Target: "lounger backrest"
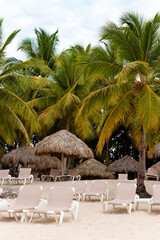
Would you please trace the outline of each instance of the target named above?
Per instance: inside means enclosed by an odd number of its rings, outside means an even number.
[[[156,184],[154,185],[153,186],[153,202],[160,202],[160,184]]]
[[[118,183],[117,186],[116,190],[116,194],[115,198],[118,199],[124,200],[133,201],[135,200],[136,188],[136,184],[124,183]]]
[[[3,169],[5,170],[0,170],[0,178],[4,178],[8,177],[9,173],[9,169]]]
[[[58,169],[51,169],[50,171],[50,175],[51,175],[55,177],[60,175],[60,173]]]
[[[96,180],[92,181],[92,182],[90,190],[92,192],[96,192],[100,194],[102,194],[106,192],[107,182],[104,180]]]
[[[85,193],[86,189],[87,183],[86,181],[75,181],[72,183],[72,187],[76,188],[75,189],[75,194],[81,194]]]
[[[118,174],[118,179],[121,180],[127,180],[128,178],[128,174]]]
[[[41,186],[24,186],[20,188],[19,192],[15,205],[18,206],[24,206],[22,207],[27,206],[31,206],[36,207],[39,202],[41,196],[42,188]]]
[[[55,187],[51,188],[48,201],[48,207],[61,208],[66,208],[66,209],[70,208],[73,200],[74,194],[74,189],[71,187]]]
[[[18,177],[21,178],[29,178],[31,173],[31,168],[20,168],[19,174]]]
[[[69,175],[74,176],[76,177],[78,174],[78,170],[76,169],[69,169],[68,172]]]
[[[147,172],[148,174],[158,176],[159,174],[158,169],[156,168],[148,168]]]

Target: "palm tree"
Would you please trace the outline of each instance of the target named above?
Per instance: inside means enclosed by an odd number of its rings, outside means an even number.
[[[43,60],[48,67],[53,70],[54,70],[55,66],[55,58],[56,48],[59,41],[58,38],[58,29],[55,33],[51,34],[47,33],[45,30],[40,28],[39,31],[36,27],[34,31],[36,35],[36,39],[27,38],[23,39],[21,43],[19,45],[18,50],[20,50],[26,54],[27,59],[38,59]]]
[[[84,70],[84,66],[80,63],[82,56],[87,54],[81,46],[76,46],[61,53],[56,59],[56,70],[50,75],[48,79],[40,77],[38,78],[43,84],[35,92],[31,101],[29,101],[29,104],[37,109],[40,113],[40,117],[39,117],[47,128],[51,128],[55,123],[57,119],[62,119],[65,123],[65,129],[70,130],[71,127],[74,132],[74,120],[78,110],[81,104],[82,99],[89,93],[91,83],[89,78],[85,78]],[[81,134],[84,138],[87,136],[87,132],[85,128]],[[87,127],[89,128],[89,121]],[[89,130],[89,134],[91,133]]]
[[[38,77],[39,81],[44,82],[44,85],[42,85],[34,92],[32,100],[28,102],[31,106],[35,108],[39,113],[39,118],[48,131],[50,129],[57,124],[57,121],[60,122],[60,128],[64,128],[79,135],[84,138],[88,137],[93,136],[92,128],[89,119],[81,119],[81,125],[84,126],[82,131],[79,131],[79,127],[75,125],[75,116],[76,116],[82,101],[87,95],[89,92],[91,83],[90,79],[85,76],[84,71],[84,65],[80,62],[88,55],[89,45],[86,50],[81,46],[76,45],[65,51],[60,54],[56,59],[56,70],[47,78]]]
[[[94,84],[92,86],[91,91],[92,91],[106,87],[116,82],[116,77],[117,75],[121,70],[123,66],[121,61],[117,58],[117,54],[115,50],[116,50],[112,44],[107,44],[103,41],[103,46],[97,46],[92,49],[91,53],[85,61],[86,66],[87,64],[87,69],[89,77],[92,77],[94,81],[93,80]],[[100,120],[106,111],[107,110],[104,103],[103,109],[102,111],[102,107],[99,112],[95,112],[96,118],[95,116],[94,121],[96,125],[96,127],[98,127]],[[109,138],[106,142],[106,166],[108,166],[109,162],[109,150],[110,140]],[[79,127],[82,129],[83,125]]]
[[[2,154],[3,151],[2,146],[5,142],[11,144],[17,140],[18,136],[20,136],[22,141],[22,134],[23,136],[23,140],[24,142],[24,137],[26,142],[30,145],[30,141],[29,137],[31,133],[35,132],[38,126],[37,121],[37,115],[35,111],[26,103],[18,96],[13,92],[13,88],[11,76],[5,75],[3,72],[4,67],[6,58],[5,53],[6,48],[11,42],[20,30],[15,31],[11,33],[11,34],[3,44],[2,33],[2,25],[3,21],[1,18],[0,23],[0,65],[1,69],[0,80],[0,113],[1,111],[0,118],[0,129],[1,127],[0,136],[0,153]],[[18,87],[17,84],[16,87]]]
[[[101,89],[99,89],[86,98],[79,114],[87,116],[92,114],[92,109],[97,110],[101,109],[105,105],[107,110],[103,117],[99,128],[100,130],[99,141],[96,149],[101,152],[104,144],[110,137],[113,131],[121,124],[129,127],[137,146],[140,146],[139,167],[137,182],[137,192],[141,197],[148,196],[144,185],[145,171],[145,160],[147,147],[150,147],[157,138],[151,140],[150,136],[153,135],[158,136],[158,132],[160,124],[160,98],[158,94],[157,87],[159,87],[159,67],[160,45],[160,37],[159,33],[160,23],[160,17],[157,13],[152,20],[146,21],[140,16],[134,13],[126,12],[120,19],[122,24],[119,26],[112,22],[108,22],[101,30],[101,38],[104,41],[111,42],[116,49],[118,56],[123,62],[123,67],[117,76],[117,81],[109,86]],[[114,67],[114,62],[112,66],[111,71]]]

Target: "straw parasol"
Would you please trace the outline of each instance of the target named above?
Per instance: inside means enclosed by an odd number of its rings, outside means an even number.
[[[135,160],[129,156],[127,155],[123,157],[118,160],[114,161],[113,163],[109,165],[107,169],[110,171],[115,172],[127,172],[125,173],[132,172],[137,172],[138,170],[139,163]]]
[[[155,150],[155,158],[156,158],[160,157],[160,142],[156,145]]]
[[[51,135],[44,138],[41,142],[37,143],[35,147],[33,149],[33,153],[37,155],[41,155],[44,154],[48,155],[55,156],[62,160],[61,162],[61,166],[62,174],[64,174],[66,169],[66,159],[67,157],[72,158],[93,158],[93,153],[91,149],[80,139],[73,134],[66,130],[61,130]]]
[[[1,158],[1,163],[4,164],[11,166],[20,164],[24,167],[31,167],[33,171],[35,171],[47,169],[52,168],[56,168],[60,169],[60,161],[59,159],[55,157],[45,156],[37,156],[33,155],[29,147],[27,146],[24,146],[17,148],[6,154]]]
[[[160,161],[155,164],[150,167],[152,168],[157,168],[160,176]]]
[[[100,162],[94,159],[89,159],[85,161],[77,167],[78,171],[78,172],[82,177],[101,178],[106,179],[104,178],[114,179],[115,177],[113,173],[108,171],[107,170],[106,166]]]

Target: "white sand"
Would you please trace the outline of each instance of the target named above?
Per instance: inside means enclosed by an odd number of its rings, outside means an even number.
[[[102,208],[102,203],[97,200],[80,202],[79,212],[79,216],[76,222],[73,221],[69,214],[65,215],[64,220],[62,224],[56,224],[53,218],[46,220],[35,217],[32,223],[17,223],[14,218],[9,218],[7,214],[0,220],[0,240],[70,240],[75,240],[73,239],[82,240],[139,240],[158,240],[160,236],[160,207],[154,207],[152,213],[148,214],[147,211],[148,208],[147,203],[140,203],[138,210],[129,214],[127,214],[126,208],[116,208],[114,212],[110,206],[109,213],[103,213]],[[43,186],[42,197],[48,197],[50,187],[54,185],[64,185],[68,186],[72,182],[60,182],[56,183],[50,182],[37,182],[39,181],[33,183],[33,185],[39,185]],[[108,180],[108,187],[110,191],[110,199],[114,198],[116,183],[117,185],[117,180]],[[152,194],[152,185],[159,182],[147,181],[146,185],[148,192]],[[12,205],[15,200],[9,200]],[[134,180],[129,182],[135,182]]]

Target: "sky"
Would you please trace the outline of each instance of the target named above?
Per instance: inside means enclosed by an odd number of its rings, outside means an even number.
[[[80,44],[86,47],[90,42],[93,47],[99,43],[100,34],[100,28],[108,21],[113,21],[117,23],[121,15],[126,11],[133,11],[139,13],[147,19],[153,18],[158,11],[160,12],[160,0],[86,0],[0,0],[0,18],[3,18],[3,37],[4,41],[14,30],[22,29],[21,30],[11,44],[7,47],[7,56],[10,57],[14,56],[19,59],[23,60],[24,56],[21,51],[17,51],[18,45],[24,38],[35,38],[34,28],[41,28],[51,34],[53,33],[58,29],[59,42],[58,47],[59,52],[66,49],[75,44]]]

